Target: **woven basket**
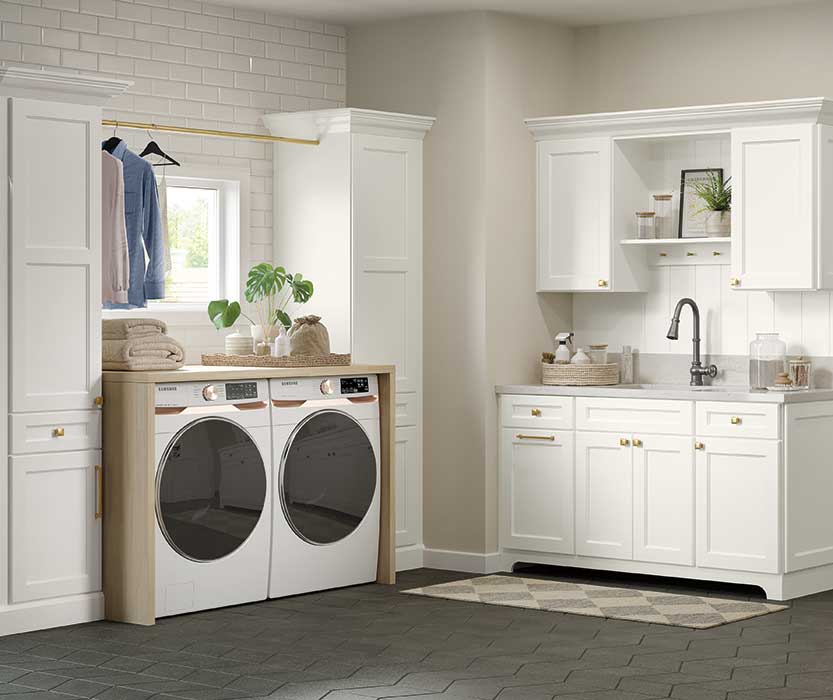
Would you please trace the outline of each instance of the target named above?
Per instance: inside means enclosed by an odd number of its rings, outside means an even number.
[[[542,363],[542,383],[546,385],[569,386],[595,386],[614,385],[619,383],[619,365],[615,363],[578,365],[572,364],[554,364]]]
[[[349,366],[352,362],[351,354],[301,355],[278,357],[269,356],[212,354],[202,354],[202,365],[207,366],[269,367],[282,368],[297,368],[331,366]]]

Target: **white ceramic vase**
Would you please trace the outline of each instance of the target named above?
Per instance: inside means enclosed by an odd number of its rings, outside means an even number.
[[[710,211],[706,213],[705,222],[705,233],[707,237],[729,237],[731,234],[731,212],[727,210],[722,211]]]

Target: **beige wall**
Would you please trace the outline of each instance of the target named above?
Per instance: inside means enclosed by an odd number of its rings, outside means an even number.
[[[468,13],[379,23],[350,28],[348,58],[348,105],[431,115],[438,119],[425,141],[424,264],[424,514],[426,547],[479,553],[496,550],[495,382],[524,382],[536,379],[536,356],[549,345],[550,330],[568,324],[570,309],[568,296],[540,301],[534,290],[534,148],[521,119],[531,113],[551,113],[565,107],[571,35],[558,26],[538,21],[513,19],[487,13]]]

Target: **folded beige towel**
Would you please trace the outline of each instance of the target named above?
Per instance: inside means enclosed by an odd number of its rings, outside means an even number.
[[[102,344],[102,364],[104,370],[142,371],[178,369],[184,365],[184,351],[179,342],[165,335],[158,334],[120,340],[104,340]]]
[[[122,340],[141,336],[152,335],[164,335],[167,331],[167,327],[164,321],[149,318],[110,319],[102,321],[102,338],[105,340]]]

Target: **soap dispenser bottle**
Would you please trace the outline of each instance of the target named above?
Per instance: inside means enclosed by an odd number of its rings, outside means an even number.
[[[571,332],[559,332],[555,337],[556,347],[555,358],[554,360],[555,364],[569,364],[571,359],[571,352],[568,344],[571,340],[574,334]]]

